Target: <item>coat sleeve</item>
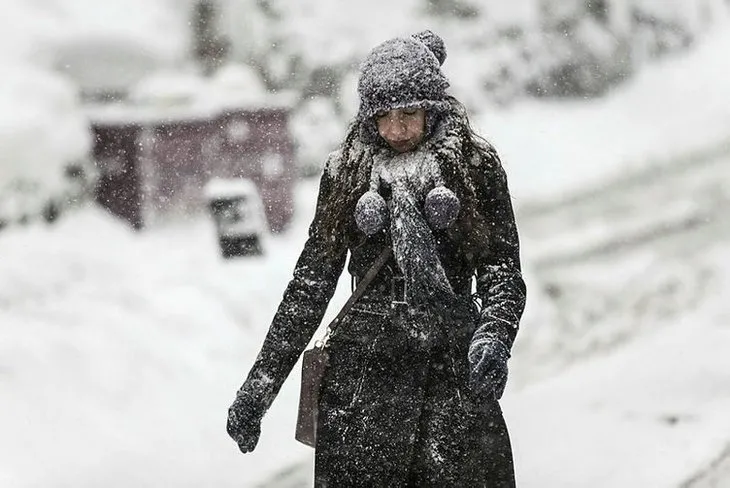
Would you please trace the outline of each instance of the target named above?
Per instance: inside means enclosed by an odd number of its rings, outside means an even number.
[[[309,236],[295,266],[293,277],[286,288],[281,302],[275,314],[261,349],[244,384],[239,391],[239,395],[246,395],[261,417],[270,406],[290,372],[320,324],[343,269],[347,251],[342,231],[328,236],[322,224],[323,213],[331,187],[332,178],[326,169],[320,181],[319,193],[314,219],[309,229]]]
[[[485,334],[494,335],[510,349],[514,341],[525,305],[526,295],[526,288],[521,272],[518,234],[508,188],[506,175],[496,151],[489,146],[477,167],[475,188],[486,219],[489,238],[485,252],[478,257],[476,265],[477,285],[477,294],[482,303],[478,328],[475,334],[475,339]]]

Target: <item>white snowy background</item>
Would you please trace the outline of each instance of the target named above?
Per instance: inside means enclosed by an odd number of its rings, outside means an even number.
[[[512,378],[502,403],[514,446],[519,487],[730,487],[730,263],[730,31],[727,1],[652,2],[701,27],[693,47],[641,66],[636,75],[601,98],[581,100],[523,99],[508,105],[491,104],[479,94],[474,74],[489,63],[475,57],[457,24],[431,24],[415,13],[417,1],[362,2],[344,9],[334,0],[293,3],[284,38],[302,44],[304,57],[330,63],[360,56],[382,39],[432,26],[444,37],[450,52],[445,66],[456,94],[470,103],[476,127],[496,145],[507,169],[523,243],[523,257],[529,292],[528,307],[511,363]],[[137,232],[90,203],[77,206],[53,226],[36,221],[0,229],[0,487],[306,486],[311,483],[312,451],[293,440],[299,379],[296,368],[264,421],[262,437],[256,452],[243,456],[225,433],[226,410],[255,356],[293,268],[313,212],[316,179],[304,179],[296,188],[295,220],[285,233],[267,237],[265,256],[224,261],[219,257],[214,226],[204,214]],[[136,46],[167,72],[183,67],[187,44],[186,2],[158,0],[3,0],[0,20],[0,212],[31,205],[17,196],[18,181],[44,195],[59,191],[62,165],[86,157],[91,143],[75,83],[59,71],[54,48],[101,38],[113,46]],[[295,116],[295,132],[309,139],[309,158],[325,152],[344,130],[321,98]],[[503,6],[493,22],[534,16],[527,2],[487,2]],[[255,35],[261,45],[271,41],[264,20],[248,19],[250,29],[231,29],[241,42]],[[345,116],[354,109],[354,81],[350,75],[341,92]],[[328,313],[330,317],[348,296],[349,279],[344,276]],[[712,11],[712,22],[702,21],[688,5],[701,4]],[[233,27],[246,10],[240,1],[226,14]],[[322,128],[319,138],[306,131],[307,123]]]

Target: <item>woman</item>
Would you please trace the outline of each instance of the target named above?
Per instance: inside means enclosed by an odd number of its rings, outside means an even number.
[[[525,286],[521,276],[518,237],[504,172],[494,148],[472,132],[463,106],[445,92],[449,84],[440,69],[446,55],[443,41],[429,30],[406,38],[390,39],[374,49],[362,65],[358,86],[360,109],[343,143],[328,159],[320,185],[317,207],[306,243],[256,361],[229,411],[228,431],[244,453],[253,450],[259,438],[261,419],[320,323],[349,253],[348,269],[356,281],[362,278],[386,246],[394,250],[391,258],[329,339],[330,361],[322,386],[315,463],[315,486],[515,486],[509,437],[498,402],[507,381],[507,363],[525,303]],[[472,295],[472,279],[476,278],[476,293]]]

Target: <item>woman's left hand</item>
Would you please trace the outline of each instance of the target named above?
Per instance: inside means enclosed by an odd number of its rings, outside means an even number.
[[[500,399],[505,389],[508,376],[508,369],[507,362],[510,356],[509,348],[496,336],[491,334],[473,338],[469,349],[468,358],[470,367],[469,382],[470,387],[477,397]]]

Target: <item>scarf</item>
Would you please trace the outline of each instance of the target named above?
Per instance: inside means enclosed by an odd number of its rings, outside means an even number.
[[[453,308],[457,300],[438,255],[436,238],[432,229],[444,229],[454,222],[460,211],[459,200],[453,192],[445,187],[438,158],[452,158],[460,154],[461,142],[448,137],[442,129],[432,139],[410,152],[396,153],[388,149],[382,149],[374,153],[371,173],[370,188],[359,200],[355,212],[356,223],[360,229],[368,235],[372,235],[388,224],[391,232],[394,256],[406,283],[406,300],[410,305],[419,309],[442,312]],[[389,195],[388,202],[383,198],[382,194]]]

